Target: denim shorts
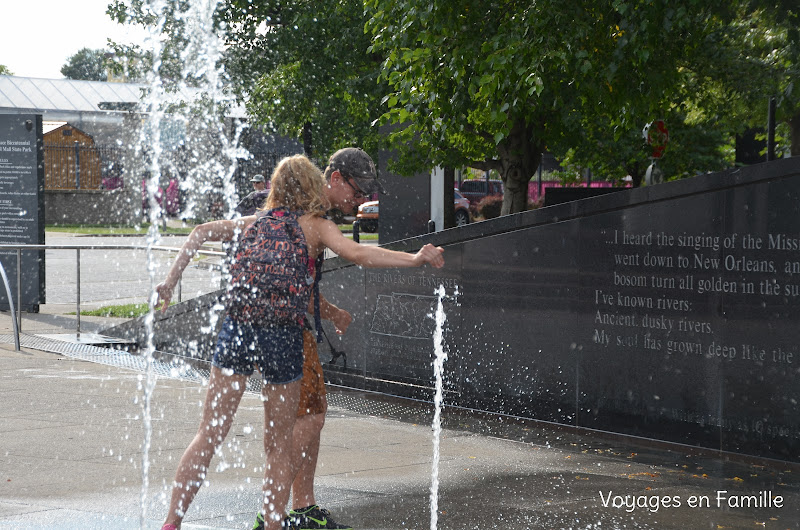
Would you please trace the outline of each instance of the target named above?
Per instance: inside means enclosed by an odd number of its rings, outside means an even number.
[[[223,370],[230,370],[235,374],[251,376],[258,367],[264,382],[271,384],[284,384],[299,380],[302,376],[303,362],[303,329],[299,326],[285,326],[279,325],[264,327],[238,322],[228,317],[224,320],[218,339],[212,363],[215,366]]]

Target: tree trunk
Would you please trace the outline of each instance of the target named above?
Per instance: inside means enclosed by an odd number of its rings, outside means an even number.
[[[501,141],[497,147],[501,168],[500,172],[504,187],[504,194],[501,215],[522,212],[527,209],[528,193],[528,183],[535,173],[541,161],[543,145],[533,137],[532,128],[523,122],[518,120],[513,126],[507,138]]]
[[[632,178],[632,187],[636,188],[640,187],[646,172],[646,167],[643,171],[643,164],[637,162],[630,165],[623,166],[624,168]]]
[[[791,143],[790,148],[790,153],[792,157],[800,156],[800,112],[788,120],[789,125],[790,129],[790,139]]]

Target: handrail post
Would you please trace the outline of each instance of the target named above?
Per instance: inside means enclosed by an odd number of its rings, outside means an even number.
[[[17,257],[17,314],[16,316],[17,320],[17,327],[18,331],[21,331],[21,325],[22,321],[21,314],[21,306],[22,308],[21,300],[22,296],[21,295],[22,290],[21,287],[21,249],[17,249],[16,255]],[[12,320],[14,317],[12,309]]]
[[[80,292],[81,288],[80,273],[80,249],[76,249],[76,304],[77,326],[76,333],[79,339],[81,330],[80,327],[81,321],[80,316]]]
[[[9,303],[9,307],[11,312],[11,319],[14,332],[15,347],[15,351],[21,351],[20,345],[19,330],[17,326],[17,321],[14,317],[14,305],[13,298],[7,276],[1,261],[0,264],[0,274],[2,274],[2,278],[6,291]]]

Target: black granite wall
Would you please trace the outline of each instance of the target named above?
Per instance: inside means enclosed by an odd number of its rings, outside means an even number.
[[[800,391],[797,384],[800,358],[800,157],[577,201],[400,241],[387,246],[412,252],[428,241],[445,248],[446,266],[442,269],[364,269],[335,258],[326,262],[322,288],[325,297],[354,314],[354,323],[342,338],[326,325],[333,346],[347,354],[325,368],[329,382],[432,400],[435,290],[440,284],[447,288],[445,334],[445,399],[447,404],[559,423],[796,462],[800,461]],[[157,349],[209,357],[215,339],[208,323],[213,294],[171,308],[155,322]],[[142,319],[106,332],[120,336],[141,336]],[[332,359],[328,344],[319,347],[323,363]]]
[[[455,299],[446,301],[446,401],[455,405],[753,455],[798,461],[800,452],[799,370],[800,315],[800,159],[788,159],[559,205],[398,242],[390,247],[410,251],[429,241],[445,247],[445,269],[364,270],[337,259],[327,262],[322,293],[356,316],[351,330],[334,345],[347,353],[347,370],[340,361],[326,369],[331,382],[432,399],[433,320],[429,317],[435,302],[434,289],[442,283]],[[323,361],[329,358],[327,345],[321,347]]]

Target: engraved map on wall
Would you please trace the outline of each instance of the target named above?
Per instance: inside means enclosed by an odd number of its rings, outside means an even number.
[[[430,340],[433,335],[435,324],[434,319],[430,317],[435,311],[438,297],[401,293],[393,293],[389,295],[378,295],[374,313],[370,327],[370,333],[405,338]]]

